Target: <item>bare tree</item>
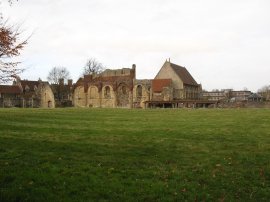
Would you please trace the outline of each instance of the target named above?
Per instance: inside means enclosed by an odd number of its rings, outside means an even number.
[[[53,67],[49,73],[47,77],[48,81],[53,84],[59,84],[59,82],[62,78],[63,80],[64,81],[70,78],[70,74],[66,67]]]
[[[86,75],[96,73],[100,73],[105,69],[103,65],[95,59],[93,58],[91,58],[87,60],[86,64],[83,69],[83,74]]]
[[[8,82],[10,81],[19,74],[23,72],[23,69],[20,67],[18,67],[19,62],[14,62],[12,59],[15,57],[20,55],[20,52],[24,47],[27,43],[27,40],[21,41],[19,39],[20,34],[19,29],[14,26],[8,26],[6,21],[3,21],[3,18],[0,12],[0,82]],[[9,1],[10,5],[13,1]]]
[[[14,1],[19,1],[17,0],[6,0],[11,6]],[[2,2],[2,0],[0,0],[0,5]]]
[[[270,85],[265,85],[267,86],[264,86],[258,90],[258,92],[263,98],[265,100],[269,101],[270,99]]]
[[[6,0],[8,1],[10,5],[15,1],[19,1],[17,0]]]

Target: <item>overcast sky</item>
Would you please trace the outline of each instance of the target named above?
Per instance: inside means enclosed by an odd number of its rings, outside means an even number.
[[[153,79],[167,58],[171,58],[172,62],[186,67],[198,83],[202,84],[203,88],[207,90],[230,88],[241,90],[245,87],[253,91],[265,85],[270,85],[270,0],[264,0],[135,0],[52,0],[20,0],[11,7],[5,3],[1,5],[1,9],[10,23],[21,24],[24,36],[32,35],[20,58],[23,67],[28,68],[22,76],[23,79],[41,79],[45,80],[51,68],[55,66],[66,66],[75,82],[81,74],[83,66],[88,58],[96,58],[108,68],[112,69],[126,67],[131,68],[132,64],[137,64],[137,79]]]

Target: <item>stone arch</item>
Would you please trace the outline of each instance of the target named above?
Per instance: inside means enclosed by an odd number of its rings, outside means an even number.
[[[143,91],[142,85],[137,85],[136,88],[136,97],[142,97],[143,93],[142,95]]]
[[[52,108],[52,101],[50,99],[48,102],[48,108]]]
[[[123,83],[120,83],[117,89],[117,106],[120,107],[128,107],[129,105],[129,94],[130,92],[127,84]]]
[[[84,91],[84,87],[82,86],[77,86],[79,87],[75,88],[74,93],[74,106],[77,107],[82,107],[86,106],[86,96]]]
[[[105,86],[104,89],[103,94],[104,98],[109,99],[111,98],[111,90],[109,86]]]
[[[99,98],[98,89],[96,86],[89,86],[88,91],[88,95],[89,99],[95,99]]]
[[[150,99],[150,92],[149,85],[147,85],[143,83],[138,83],[134,86],[133,97],[133,107],[138,108],[143,108],[145,107],[144,103],[145,101],[149,101]]]
[[[142,84],[139,84],[135,85],[133,93],[133,95],[135,99],[137,98],[141,98],[146,97],[149,93],[149,92],[146,85]]]
[[[104,85],[102,89],[102,102],[101,100],[102,107],[111,107],[109,108],[115,107],[115,96],[113,88],[111,85]]]
[[[100,98],[98,90],[98,87],[93,85],[91,85],[90,87],[89,85],[88,92],[88,98],[87,102],[88,100],[87,105],[89,107],[99,107],[100,105]]]

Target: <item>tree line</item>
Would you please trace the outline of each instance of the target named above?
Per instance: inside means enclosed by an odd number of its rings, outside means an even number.
[[[59,84],[59,80],[64,79],[62,80],[67,81],[70,77],[70,73],[66,67],[59,66],[57,67],[53,67],[50,71],[47,77],[47,80],[52,84]],[[105,68],[102,63],[98,62],[95,58],[91,58],[89,59],[88,59],[85,65],[82,70],[82,75],[88,75],[101,73]]]

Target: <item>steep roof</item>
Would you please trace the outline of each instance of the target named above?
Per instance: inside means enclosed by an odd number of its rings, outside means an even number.
[[[153,92],[158,92],[156,93],[161,92],[162,92],[163,88],[166,87],[170,86],[172,82],[172,80],[170,79],[156,79],[152,80],[152,88]]]
[[[82,85],[84,81],[84,78],[80,77],[75,84],[76,88],[78,85]]]
[[[24,90],[27,85],[30,89],[30,90],[34,91],[35,90],[35,86],[38,87],[40,83],[41,84],[45,84],[49,85],[49,82],[48,81],[44,81],[38,80],[39,81],[24,80],[20,80],[19,82]]]
[[[176,74],[180,77],[184,84],[193,85],[198,85],[194,78],[191,75],[186,68],[172,63],[170,63],[171,68],[175,71]]]
[[[35,81],[21,80],[20,83],[23,89],[25,89],[26,86],[28,86],[30,90],[30,91],[34,91],[35,89],[35,85],[37,88],[40,82],[39,81]]]
[[[14,84],[14,86],[8,85],[0,85],[0,93],[9,94],[20,94],[21,92],[21,90],[19,86],[15,86]]]

